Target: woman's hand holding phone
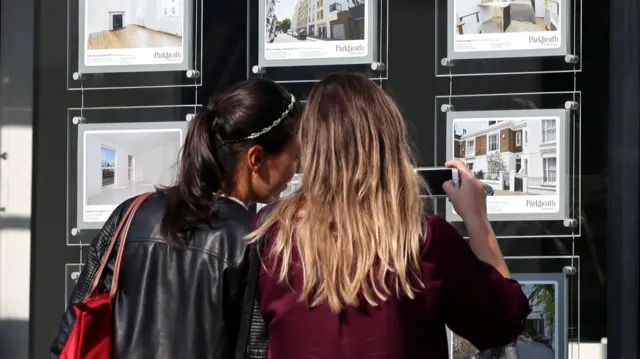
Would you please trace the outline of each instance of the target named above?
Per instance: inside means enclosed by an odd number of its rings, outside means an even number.
[[[510,274],[505,262],[494,233],[487,216],[486,203],[486,198],[483,182],[476,178],[462,161],[447,161],[444,166],[451,168],[455,168],[458,172],[459,176],[459,186],[456,187],[452,181],[448,181],[442,185],[456,211],[462,218],[465,224],[469,238],[469,245],[478,258],[495,267],[505,278],[509,278]]]
[[[445,163],[445,167],[457,169],[459,178],[459,184],[457,187],[452,181],[448,181],[443,184],[443,189],[447,194],[455,210],[465,222],[470,221],[475,221],[479,219],[486,221],[487,217],[486,206],[486,196],[484,190],[484,183],[476,178],[462,161],[449,161]]]

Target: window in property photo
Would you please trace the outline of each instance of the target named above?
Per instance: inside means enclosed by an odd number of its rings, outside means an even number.
[[[146,12],[146,0],[138,0],[137,12],[137,16],[138,18],[142,18],[145,16]]]
[[[518,146],[522,146],[522,132],[516,132],[515,141],[516,142],[515,145]]]
[[[102,188],[107,187],[115,185],[116,159],[116,155],[115,150],[110,148],[103,145],[101,148],[101,160],[102,182]]]
[[[321,11],[318,11],[317,16],[317,20],[322,20],[323,18],[323,10],[319,10]]]
[[[320,8],[323,6],[323,0],[318,0],[317,3],[317,7]]]
[[[341,4],[337,3],[332,3],[334,4],[331,4],[329,9],[331,13],[332,12],[337,11],[342,11],[342,8]]]
[[[467,162],[467,166],[470,171],[474,170],[473,169],[474,162],[473,164],[473,162],[469,162],[468,164]]]
[[[543,120],[542,123],[542,142],[544,143],[556,141],[556,125],[555,120],[551,119],[553,120]]]
[[[134,182],[135,180],[135,159],[133,156],[129,155],[128,156],[128,180]]]
[[[498,139],[498,135],[497,133],[495,134],[488,135],[488,150],[489,152],[494,151],[498,151],[499,149]]]
[[[524,143],[527,144],[528,144],[528,131],[524,130],[523,133],[524,131]]]
[[[179,17],[180,13],[177,0],[162,0],[162,13],[164,17]]]
[[[468,140],[467,143],[467,150],[466,154],[469,156],[473,156],[475,153],[475,140]]]
[[[545,185],[555,185],[556,181],[557,159],[554,157],[550,157],[546,158],[543,158],[543,181]]]

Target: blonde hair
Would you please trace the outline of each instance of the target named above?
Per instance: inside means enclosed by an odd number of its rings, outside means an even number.
[[[424,185],[414,170],[405,122],[395,102],[373,82],[361,76],[348,74],[335,74],[327,77],[313,88],[307,101],[300,125],[298,139],[301,146],[300,167],[303,177],[300,190],[292,196],[281,200],[276,206],[270,219],[248,237],[255,241],[276,224],[278,229],[269,254],[277,259],[274,269],[280,282],[288,282],[290,266],[297,265],[302,268],[303,281],[300,299],[312,308],[326,302],[335,313],[347,306],[357,306],[361,298],[373,307],[385,301],[392,295],[413,298],[416,291],[423,287],[419,277],[420,240],[423,234],[423,203],[420,197],[420,188]],[[292,251],[298,251],[300,263],[292,263]]]

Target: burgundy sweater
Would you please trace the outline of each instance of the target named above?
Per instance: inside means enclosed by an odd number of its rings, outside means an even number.
[[[285,283],[278,283],[277,277],[270,274],[275,262],[268,254],[274,233],[266,240],[263,257],[264,265],[260,275],[260,309],[269,327],[269,359],[402,359],[447,359],[449,355],[445,325],[481,350],[507,344],[520,334],[523,323],[530,311],[529,302],[516,281],[505,278],[491,266],[478,259],[458,232],[445,220],[436,216],[427,216],[428,229],[426,241],[421,251],[421,273],[426,289],[418,293],[414,300],[391,298],[375,308],[364,304],[358,308],[350,307],[335,315],[325,304],[311,310],[300,302],[298,294],[302,285],[302,277],[300,267],[293,264],[290,279],[291,288]],[[300,261],[295,250],[292,258],[295,263]]]

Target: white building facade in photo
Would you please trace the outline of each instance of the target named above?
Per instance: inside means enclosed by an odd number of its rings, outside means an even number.
[[[309,4],[311,0],[298,0],[295,5],[294,12],[292,19],[292,31],[299,32],[303,30],[307,31],[308,20],[309,16]]]
[[[516,191],[531,194],[553,194],[557,191],[556,180],[558,150],[557,139],[556,119],[530,120],[496,121],[489,121],[489,127],[473,132],[464,132],[455,135],[454,148],[454,157],[465,162],[469,168],[473,172],[496,190],[503,190]]]
[[[276,25],[278,19],[275,13],[275,8],[278,0],[266,0],[265,13],[265,34],[267,42],[272,42],[275,37]]]
[[[351,39],[355,39],[355,35],[349,35],[350,32],[357,33],[364,33],[363,29],[357,26],[350,28],[346,19],[341,19],[340,13],[344,15],[351,11],[355,14],[361,12],[363,14],[364,0],[308,0],[308,6],[307,29],[308,35],[320,39],[342,40]],[[351,21],[362,21],[364,24],[364,15],[358,15],[356,19],[351,15]]]

